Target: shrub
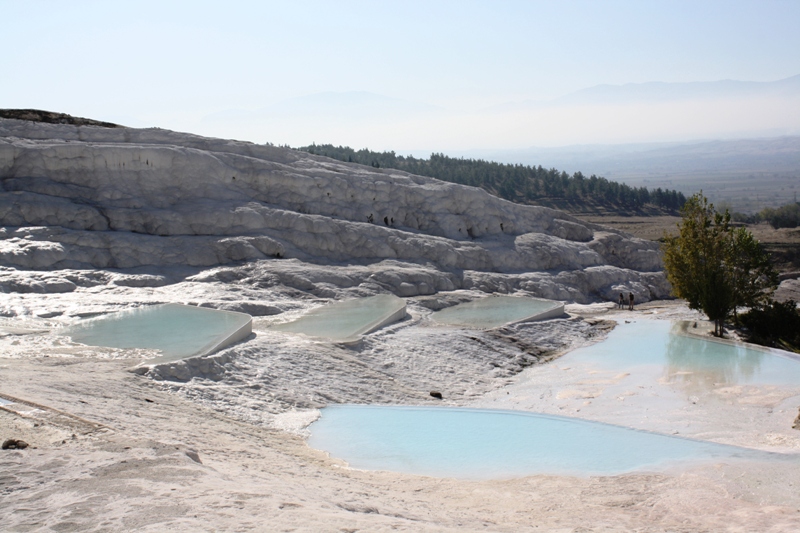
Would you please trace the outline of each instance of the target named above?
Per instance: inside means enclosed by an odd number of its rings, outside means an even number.
[[[783,302],[769,301],[761,305],[754,307],[749,311],[739,316],[739,324],[746,329],[746,334],[749,341],[768,346],[773,346],[800,353],[800,313],[794,300]]]
[[[781,228],[794,228],[800,225],[800,203],[794,203],[785,205],[776,209],[768,208],[764,209],[760,214],[761,218],[768,221],[772,227],[776,229]]]

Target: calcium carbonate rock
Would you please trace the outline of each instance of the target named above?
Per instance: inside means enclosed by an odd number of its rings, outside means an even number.
[[[404,296],[419,296],[462,288],[475,288],[489,292],[527,291],[538,296],[584,302],[611,298],[623,286],[643,301],[668,295],[657,244],[585,223],[553,209],[515,204],[492,196],[482,190],[397,171],[349,164],[289,149],[202,137],[156,129],[106,128],[0,119],[0,265],[21,270],[114,269],[108,282],[119,286],[156,287],[167,281],[136,276],[121,271],[149,267],[193,267],[198,281],[221,281],[231,276],[239,283],[242,275],[254,284],[279,284],[322,297],[332,297],[343,290],[388,291]],[[242,264],[269,265],[245,274]],[[52,290],[69,290],[64,284]]]

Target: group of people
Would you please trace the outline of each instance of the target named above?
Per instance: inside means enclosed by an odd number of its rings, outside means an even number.
[[[628,309],[633,311],[634,305],[634,294],[630,291],[628,298]],[[625,299],[623,293],[620,293],[619,296],[618,305],[619,309],[624,309],[625,303]]]

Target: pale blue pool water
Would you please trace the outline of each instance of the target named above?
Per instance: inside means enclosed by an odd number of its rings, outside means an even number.
[[[393,295],[378,295],[371,297],[348,300],[337,302],[311,310],[297,320],[273,326],[275,330],[294,333],[300,333],[313,337],[336,341],[349,341],[357,339],[359,335],[365,334],[387,324],[400,319],[405,315],[406,304],[404,300]]]
[[[442,324],[483,328],[491,328],[536,317],[538,315],[554,310],[559,307],[563,309],[563,303],[554,301],[524,297],[500,296],[492,296],[444,309],[431,315],[431,319],[436,322]]]
[[[659,470],[689,462],[771,457],[775,454],[647,432],[578,419],[515,411],[426,407],[336,405],[323,408],[321,418],[310,426],[309,444],[347,462],[351,467],[370,470],[384,470],[431,476],[470,479],[497,479],[539,474],[575,475],[611,475],[640,470]]]
[[[732,345],[678,334],[680,323],[656,320],[641,320],[627,324],[619,324],[603,342],[571,352],[559,360],[562,365],[580,363],[599,370],[626,372],[647,378],[675,383],[687,383],[700,386],[755,384],[784,385],[800,385],[800,361],[789,354],[752,348],[742,345]]]
[[[73,341],[89,345],[129,349],[133,348],[154,349],[161,351],[161,356],[154,362],[165,362],[204,353],[251,321],[250,315],[177,304],[162,304],[164,305],[147,306],[86,320],[66,329],[63,333],[71,337]]]

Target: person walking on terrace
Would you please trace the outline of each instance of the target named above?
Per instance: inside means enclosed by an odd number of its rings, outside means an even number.
[[[629,294],[629,310],[633,311],[632,310],[634,309],[634,295],[631,291]]]

